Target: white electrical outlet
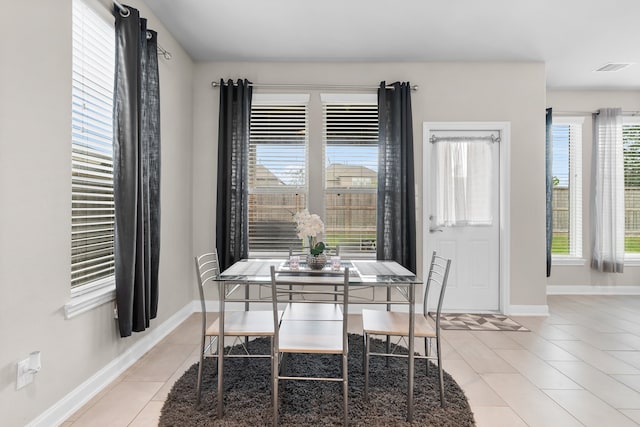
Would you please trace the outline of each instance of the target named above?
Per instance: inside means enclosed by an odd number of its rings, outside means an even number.
[[[29,358],[28,358],[18,362],[17,366],[16,389],[20,389],[33,382],[34,377],[33,373],[29,372]]]

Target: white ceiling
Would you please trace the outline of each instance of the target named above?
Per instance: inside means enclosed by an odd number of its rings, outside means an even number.
[[[640,89],[640,0],[314,0],[143,0],[195,61],[227,61],[378,62],[461,61],[540,61],[546,63],[548,87],[558,89]],[[597,73],[592,71],[612,61],[635,64],[617,72]]]

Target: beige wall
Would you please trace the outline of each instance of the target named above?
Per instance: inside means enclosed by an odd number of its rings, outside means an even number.
[[[420,86],[420,90],[412,93],[418,216],[418,241],[422,240],[422,122],[427,121],[507,121],[511,123],[511,194],[508,206],[511,215],[510,254],[510,305],[546,305],[545,287],[546,283],[545,272],[544,147],[545,67],[540,63],[294,63],[286,64],[264,63],[202,63],[196,65],[194,77],[194,173],[198,178],[194,183],[194,191],[201,196],[194,200],[194,227],[201,232],[193,237],[196,252],[208,249],[215,238],[215,204],[216,170],[212,165],[217,156],[218,108],[219,92],[209,84],[222,78],[245,78],[258,83],[299,83],[377,85],[380,81],[409,81]],[[418,245],[419,257],[423,249]]]
[[[24,425],[37,417],[146,335],[141,333],[125,339],[119,339],[113,315],[113,302],[66,321],[62,310],[70,298],[70,220],[71,30],[71,1],[32,0],[27,2],[5,2],[2,13],[4,17],[0,32],[0,206],[0,423],[6,426]],[[162,217],[159,315],[151,326],[159,324],[181,309],[193,299],[192,230],[191,210],[192,196],[192,62],[147,9],[140,7],[142,14],[150,19],[150,27],[158,30],[160,43],[173,53],[173,61],[160,60],[162,112]],[[42,351],[42,369],[32,385],[15,391],[16,363],[34,350]],[[111,1],[102,0],[104,7],[111,7]]]
[[[612,107],[621,107],[623,111],[640,111],[640,91],[548,91],[547,98],[547,106],[553,108],[555,116],[561,116],[573,112],[583,112],[585,120],[583,127],[583,211],[583,257],[586,261],[584,266],[567,266],[557,265],[552,267],[552,273],[547,284],[554,286],[583,286],[592,287],[633,286],[640,287],[640,267],[625,266],[624,273],[620,274],[606,273],[601,273],[590,268],[591,249],[590,244],[591,214],[590,210],[591,196],[592,127],[592,118],[589,112],[594,112],[601,108]]]

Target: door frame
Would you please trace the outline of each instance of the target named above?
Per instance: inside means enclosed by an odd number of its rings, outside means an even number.
[[[428,135],[430,131],[442,131],[446,130],[461,131],[477,130],[482,131],[499,130],[500,134],[499,164],[500,168],[499,188],[499,212],[500,216],[499,231],[499,309],[501,314],[509,314],[510,296],[510,200],[510,147],[511,141],[510,122],[488,122],[471,121],[467,122],[423,122],[423,169],[422,196],[423,200],[422,217],[423,252],[422,261],[422,272],[428,272],[430,258],[426,254],[429,235],[429,227],[425,226],[426,217],[430,211],[430,186],[428,181],[429,175],[427,158],[430,148]]]

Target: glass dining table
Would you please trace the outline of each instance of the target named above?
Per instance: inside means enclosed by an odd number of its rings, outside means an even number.
[[[267,302],[265,298],[251,295],[250,288],[254,286],[262,286],[271,284],[270,267],[274,266],[278,274],[296,273],[295,277],[303,284],[321,285],[325,284],[334,286],[336,282],[331,277],[349,267],[349,285],[355,289],[361,287],[386,288],[385,297],[372,298],[364,304],[384,304],[388,311],[392,305],[407,305],[409,314],[408,361],[407,419],[411,423],[413,416],[414,350],[415,346],[414,323],[416,285],[421,285],[422,281],[413,273],[395,261],[361,260],[341,260],[339,269],[329,263],[321,270],[310,270],[302,260],[297,268],[290,268],[288,259],[244,259],[233,264],[219,275],[219,307],[220,329],[224,332],[224,314],[226,302],[243,302],[245,310],[250,310],[250,304],[257,302]],[[223,357],[218,357],[218,413],[220,417],[223,412]],[[224,339],[218,339],[218,354],[222,355],[224,350]],[[240,288],[244,288],[245,292],[239,292]],[[364,303],[360,298],[358,304]],[[394,288],[398,292],[391,292]]]

